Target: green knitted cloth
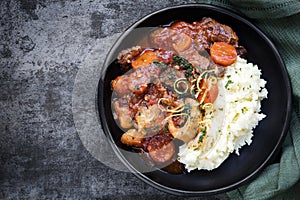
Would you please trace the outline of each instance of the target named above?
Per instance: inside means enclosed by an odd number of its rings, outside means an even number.
[[[257,178],[248,184],[226,194],[232,199],[300,199],[300,110],[300,24],[300,1],[298,0],[240,0],[210,0],[212,1],[199,0],[198,3],[207,3],[224,7],[246,16],[252,22],[257,26],[272,40],[279,51],[285,63],[291,79],[293,90],[293,106],[291,124],[285,141],[283,145],[283,151],[279,163],[272,164],[265,168]]]

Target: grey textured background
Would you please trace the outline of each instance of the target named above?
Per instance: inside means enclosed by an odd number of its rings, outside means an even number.
[[[72,94],[76,75],[82,67],[85,58],[99,41],[106,42],[105,38],[126,29],[131,24],[143,16],[151,12],[167,6],[180,4],[181,0],[153,1],[141,1],[111,0],[39,0],[0,0],[0,7],[0,140],[0,199],[59,199],[63,198],[72,199],[181,199],[181,198],[161,192],[149,186],[138,179],[134,175],[112,169],[101,163],[90,154],[83,145],[78,135],[74,124],[72,112]],[[203,199],[226,199],[225,193],[220,195],[204,197]]]

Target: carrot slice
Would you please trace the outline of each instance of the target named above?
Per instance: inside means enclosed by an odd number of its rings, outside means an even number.
[[[202,79],[200,84],[200,88],[202,88],[202,92],[198,95],[197,99],[200,103],[204,95],[204,100],[203,102],[204,104],[209,103],[214,103],[218,95],[219,90],[218,89],[218,85],[216,84],[212,84],[210,88],[207,92],[205,92],[208,88],[208,83],[207,79]]]
[[[149,49],[142,52],[142,53],[135,58],[136,59],[132,61],[132,66],[135,70],[136,69],[139,67],[143,67],[148,65],[152,63],[153,61],[158,60],[157,52]]]
[[[225,66],[228,66],[232,64],[236,61],[237,57],[237,52],[234,46],[231,45],[224,42],[215,42],[212,46],[210,50],[210,54],[213,61],[218,64]]]

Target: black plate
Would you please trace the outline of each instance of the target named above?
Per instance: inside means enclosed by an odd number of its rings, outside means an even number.
[[[199,4],[191,4],[187,5],[177,6],[164,9],[151,14],[143,18],[134,24],[121,35],[110,51],[105,62],[99,83],[98,94],[98,104],[99,112],[103,129],[109,140],[117,156],[123,161],[130,171],[136,174],[139,178],[153,186],[164,191],[174,194],[194,195],[205,194],[213,194],[230,190],[238,187],[257,176],[258,174],[273,158],[280,149],[288,128],[290,118],[291,102],[291,88],[289,78],[284,64],[278,52],[272,42],[256,27],[246,19],[225,9],[209,5]],[[139,155],[129,154],[126,153],[128,149],[120,142],[120,138],[123,132],[117,126],[113,118],[111,108],[111,98],[112,92],[110,88],[110,82],[122,73],[116,66],[114,62],[118,53],[124,49],[134,46],[144,33],[144,29],[167,24],[175,20],[181,20],[189,22],[202,20],[202,17],[210,17],[233,28],[239,37],[239,44],[244,46],[248,51],[247,60],[258,65],[262,72],[262,76],[267,82],[266,87],[269,93],[267,99],[262,101],[262,112],[268,116],[258,124],[260,125],[255,129],[252,145],[248,146],[244,146],[240,151],[240,156],[233,154],[217,169],[210,171],[193,171],[193,173],[177,175],[167,173],[159,169],[145,173],[139,173],[144,170],[145,162]]]

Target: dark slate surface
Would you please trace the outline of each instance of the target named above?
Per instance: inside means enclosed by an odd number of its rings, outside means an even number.
[[[139,2],[122,0],[104,0],[100,1],[86,0],[1,0],[0,5],[0,133],[0,199],[96,199],[183,199],[159,191],[142,182],[132,174],[118,171],[107,167],[90,155],[81,142],[75,128],[72,113],[72,94],[75,78],[82,62],[96,42],[113,34],[125,30],[127,26],[148,13],[167,6],[180,4],[180,0],[156,1],[151,2],[144,0]],[[214,196],[203,197],[203,199],[226,199],[225,193]]]

